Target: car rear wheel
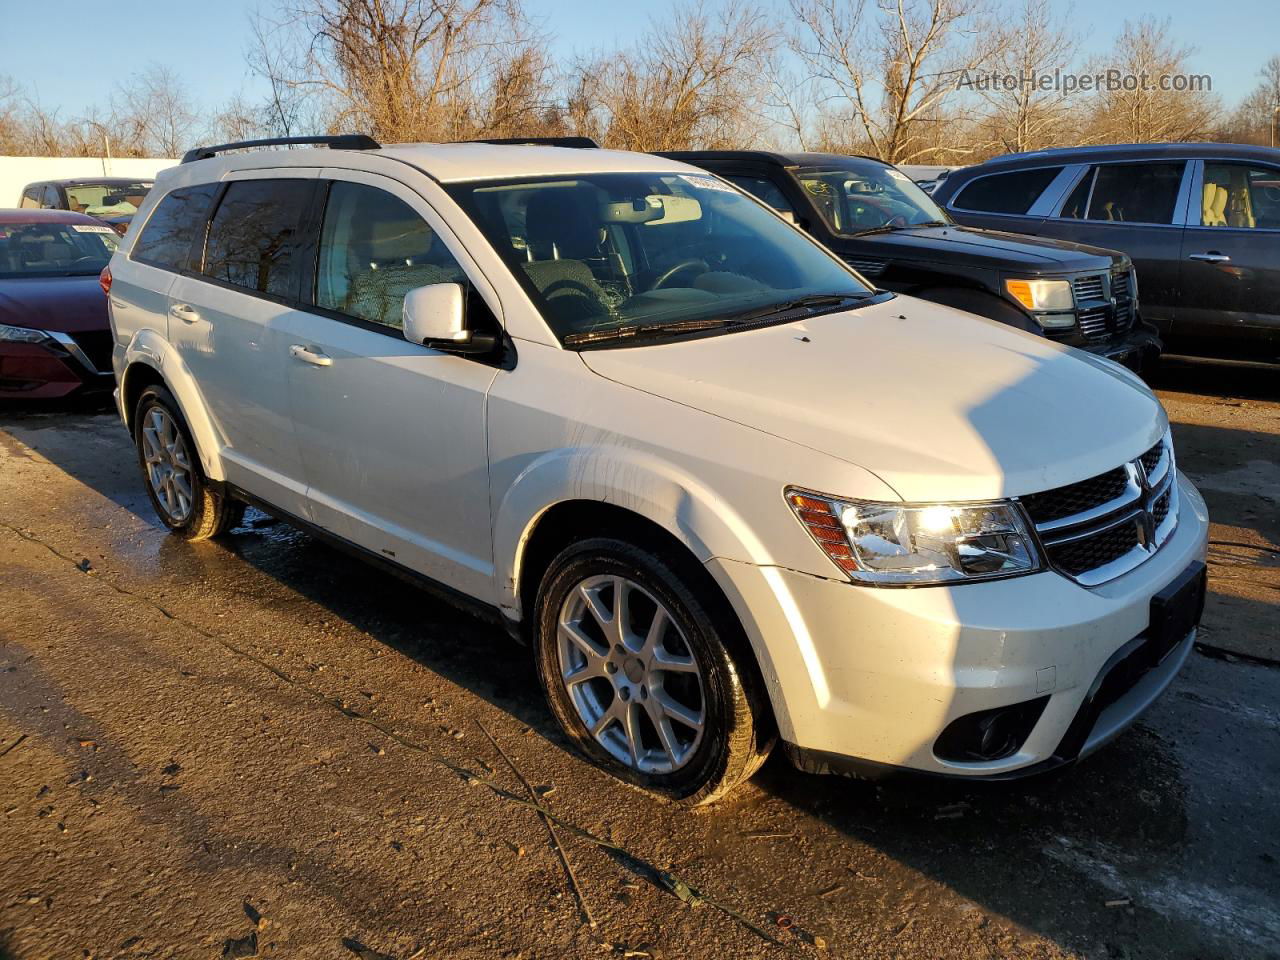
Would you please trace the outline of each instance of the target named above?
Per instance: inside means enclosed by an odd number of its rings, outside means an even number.
[[[221,534],[235,526],[243,516],[243,505],[210,489],[199,462],[191,435],[174,399],[166,387],[155,385],[144,390],[137,405],[134,420],[135,441],[140,465],[150,499],[159,518],[172,533],[192,541],[207,539]]]
[[[760,733],[764,716],[754,707],[741,672],[724,641],[731,626],[700,600],[672,565],[653,553],[615,539],[599,538],[573,544],[552,561],[540,587],[536,605],[538,671],[553,714],[572,741],[592,760],[619,778],[692,805],[712,802],[749,777],[768,754]]]

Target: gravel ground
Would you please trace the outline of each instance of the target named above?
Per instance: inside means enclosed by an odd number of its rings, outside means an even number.
[[[453,958],[665,957],[698,960],[795,955],[842,957],[1246,958],[1280,956],[1280,432],[1280,374],[1251,368],[1169,363],[1157,382],[1174,423],[1180,466],[1201,484],[1216,519],[1204,643],[1168,694],[1124,738],[1067,774],[1016,786],[876,785],[796,774],[779,756],[727,803],[695,814],[650,798],[595,771],[568,749],[545,713],[525,652],[492,629],[258,514],[222,544],[185,544],[163,534],[153,520],[127,439],[113,415],[85,407],[0,412],[0,960],[170,957]],[[532,792],[555,815],[554,834],[528,802]]]

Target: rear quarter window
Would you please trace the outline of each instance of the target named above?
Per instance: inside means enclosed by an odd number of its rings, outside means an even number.
[[[1010,215],[1025,215],[1038,198],[1063,169],[1059,166],[1039,168],[982,176],[961,188],[951,205],[956,209]]]
[[[175,189],[162,199],[148,220],[133,246],[131,259],[154,266],[175,271],[192,267],[191,254],[194,240],[202,233],[211,201],[217,190],[217,184],[212,183]]]

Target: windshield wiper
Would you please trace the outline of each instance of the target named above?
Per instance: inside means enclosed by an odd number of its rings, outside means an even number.
[[[631,324],[607,329],[583,331],[567,334],[563,341],[567,345],[591,344],[651,334],[659,335],[718,328],[725,325],[727,321],[723,318],[704,318],[704,319],[652,324]]]
[[[865,299],[872,294],[865,295],[845,294],[814,294],[790,300],[755,311],[723,317],[706,318],[655,324],[631,324],[608,329],[575,332],[564,336],[565,345],[591,345],[623,339],[670,335],[751,324],[770,317],[806,307],[817,309],[838,306],[847,302]]]
[[[871,228],[846,235],[858,237],[890,232],[926,227],[951,226],[951,222],[934,220],[915,223],[911,223],[898,226],[886,225]]]

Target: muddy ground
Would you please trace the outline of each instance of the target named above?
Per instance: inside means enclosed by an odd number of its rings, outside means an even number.
[[[1216,520],[1203,644],[1169,692],[1131,732],[1066,775],[1016,786],[873,785],[797,774],[776,756],[752,783],[712,811],[691,813],[620,785],[576,757],[551,725],[524,654],[497,631],[257,514],[225,543],[187,545],[163,534],[152,517],[126,436],[111,414],[82,406],[0,412],[0,959],[173,957],[408,958],[536,958],[943,957],[1236,958],[1280,956],[1280,483],[1280,374],[1259,369],[1172,363],[1157,380],[1175,426],[1179,465],[1202,485]],[[559,819],[554,841],[521,780]],[[709,901],[695,908],[676,877]]]

